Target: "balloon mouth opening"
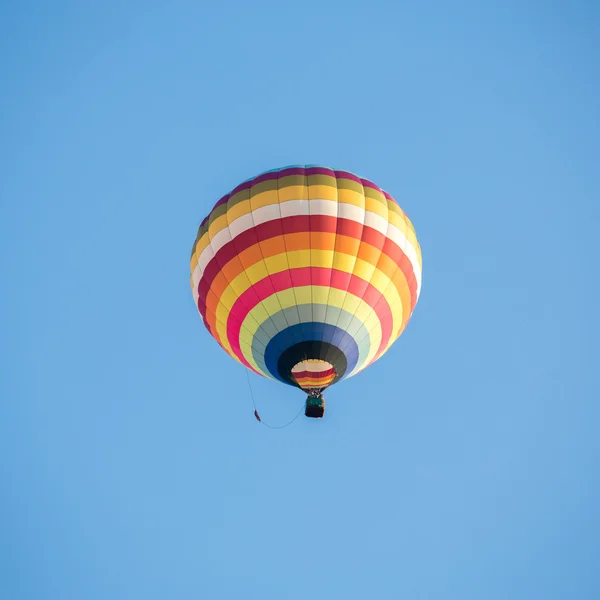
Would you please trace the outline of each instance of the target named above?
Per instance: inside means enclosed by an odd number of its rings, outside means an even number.
[[[335,368],[329,362],[319,359],[307,359],[298,363],[292,368],[291,373],[292,377],[298,386],[304,390],[323,389],[331,384],[337,375]]]

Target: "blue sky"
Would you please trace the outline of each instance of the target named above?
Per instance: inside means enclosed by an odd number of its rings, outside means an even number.
[[[175,2],[5,2],[0,15],[0,244],[3,274],[0,399],[0,596],[11,600],[230,599],[565,599],[600,598],[600,508],[597,358],[598,167],[600,155],[599,7],[589,2],[262,2],[204,3]],[[385,357],[361,374],[331,389],[324,421],[300,419],[283,431],[271,431],[255,422],[244,369],[220,350],[203,328],[188,287],[188,257],[197,226],[215,201],[237,183],[267,169],[298,163],[321,163],[358,172],[393,193],[414,222],[424,254],[423,292],[408,329]],[[275,425],[295,415],[304,398],[294,389],[252,377],[261,415]]]

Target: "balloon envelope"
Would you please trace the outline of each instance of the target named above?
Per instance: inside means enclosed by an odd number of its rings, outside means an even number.
[[[386,352],[406,327],[420,295],[422,264],[421,251],[412,223],[392,196],[373,183],[348,172],[317,166],[292,166],[263,173],[241,184],[220,199],[199,227],[191,257],[191,285],[193,296],[206,328],[229,355],[256,373],[306,390],[323,389],[366,368]]]

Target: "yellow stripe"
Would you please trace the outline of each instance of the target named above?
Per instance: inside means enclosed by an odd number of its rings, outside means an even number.
[[[209,235],[205,234],[198,241],[195,248],[194,253],[191,258],[191,268],[192,272],[197,265],[200,257],[204,249],[209,245],[210,241]]]
[[[333,307],[340,308],[343,304],[349,308],[348,312],[354,315],[367,331],[371,331],[371,346],[365,361],[370,361],[376,353],[381,341],[382,333],[381,326],[377,315],[364,300],[344,291],[322,286],[300,286],[293,289],[275,293],[264,300],[263,305],[269,315],[273,315],[282,310],[297,305],[309,304],[314,303],[327,304]],[[243,324],[239,339],[244,341],[246,347],[250,349],[248,354],[244,353],[245,358],[253,365],[257,366],[253,361],[251,345],[264,315],[259,313],[258,306],[249,312]]]
[[[389,212],[386,198],[381,194],[375,190],[370,191],[379,197],[375,198],[369,196],[365,196],[365,210],[378,214],[388,221],[388,216]]]
[[[386,200],[388,207],[389,212],[391,212],[401,217],[405,216],[403,211],[395,201],[391,200],[388,200],[386,197]]]
[[[282,188],[277,191],[280,202],[302,199],[308,199],[309,195],[308,186],[294,185],[296,186],[291,186]]]
[[[209,238],[212,240],[215,236],[218,233],[222,230],[228,227],[227,212],[217,218],[209,224],[208,232]]]
[[[250,212],[251,212],[251,204],[249,199],[240,202],[232,206],[226,213],[227,218],[229,225],[238,218]]]

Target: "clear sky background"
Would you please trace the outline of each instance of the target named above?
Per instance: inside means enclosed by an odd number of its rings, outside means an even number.
[[[594,1],[384,2],[82,2],[4,2],[0,10],[0,243],[2,270],[0,360],[0,597],[7,600],[321,599],[596,600],[600,597],[600,461],[598,361],[598,257],[600,133],[600,7]],[[406,332],[381,361],[330,390],[325,420],[299,419],[285,430],[271,431],[254,421],[245,370],[222,351],[204,329],[189,290],[189,255],[198,225],[217,199],[241,181],[267,169],[298,163],[319,163],[358,172],[394,194],[413,221],[423,249],[424,272],[422,296]],[[292,388],[252,376],[261,416],[273,424],[285,423],[300,409],[305,396]]]

